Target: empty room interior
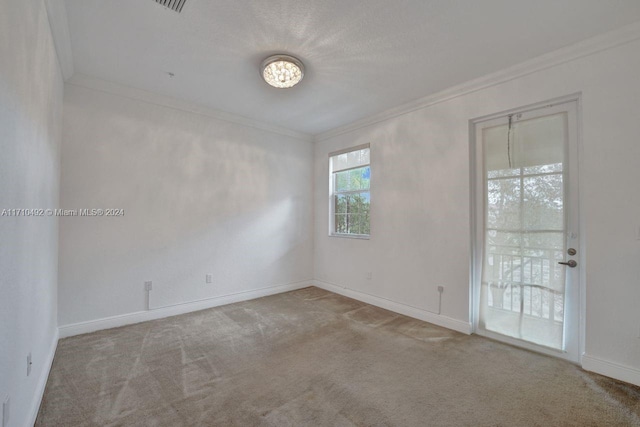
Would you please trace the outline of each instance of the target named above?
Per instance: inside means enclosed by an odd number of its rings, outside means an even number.
[[[640,2],[636,0],[307,0],[0,0],[0,427],[53,426],[640,426]]]

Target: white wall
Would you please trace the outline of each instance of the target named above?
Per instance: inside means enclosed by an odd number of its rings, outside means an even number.
[[[51,35],[45,7],[41,0],[24,1],[0,1],[0,209],[39,208],[57,208],[59,188],[59,155],[62,108],[63,84]],[[54,217],[0,217],[0,402],[10,395],[10,426],[25,426],[34,421],[57,341],[56,303],[58,236],[58,220]],[[31,351],[33,363],[31,375],[26,377],[26,356]]]
[[[636,41],[541,71],[317,142],[315,149],[315,278],[349,288],[352,293],[367,294],[426,310],[437,311],[437,284],[444,285],[442,315],[469,323],[470,194],[469,181],[469,120],[478,117],[578,92],[582,92],[583,120],[581,186],[584,252],[581,258],[586,276],[586,353],[590,361],[589,369],[605,371],[605,365],[612,368],[608,374],[640,383],[640,241],[638,237],[640,222],[640,166],[640,119],[640,42]],[[371,143],[372,173],[371,240],[360,240],[328,237],[328,152],[365,143]],[[365,280],[366,271],[372,271],[372,280]]]
[[[312,212],[312,144],[308,141],[128,97],[67,83],[65,91],[62,161],[61,206],[66,209],[95,208],[124,208],[124,217],[65,217],[60,219],[59,325],[63,326],[145,310],[144,281],[153,280],[150,305],[155,308],[279,285],[308,281],[312,278],[313,245]],[[205,274],[212,274],[213,284],[205,284]]]

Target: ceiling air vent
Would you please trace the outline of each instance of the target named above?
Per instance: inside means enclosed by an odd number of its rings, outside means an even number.
[[[155,0],[155,2],[172,10],[179,13],[182,11],[183,7],[186,2],[186,0]]]

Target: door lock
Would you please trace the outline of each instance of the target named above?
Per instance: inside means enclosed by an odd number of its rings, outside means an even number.
[[[566,262],[558,262],[558,264],[566,265],[567,266],[571,268],[575,268],[577,266],[577,262],[574,260],[570,260]]]
[[[567,251],[568,255],[572,256],[576,255],[577,252],[576,249],[573,248],[569,248]]]

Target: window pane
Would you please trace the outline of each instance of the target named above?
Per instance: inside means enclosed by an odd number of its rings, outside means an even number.
[[[347,213],[347,197],[349,196],[339,194],[339,195],[334,196],[335,210],[335,214],[340,214]]]
[[[563,198],[563,177],[561,174],[547,175],[531,177],[525,177],[523,182],[524,188],[523,212],[524,216],[524,228],[527,230],[562,230],[564,223]]]
[[[370,166],[365,166],[367,167],[338,172],[335,173],[335,190],[338,192],[342,191],[363,190],[369,189],[370,181]]]
[[[355,226],[354,221],[355,223],[355,215],[351,214],[347,214],[347,233],[352,234],[357,234],[356,230],[355,232],[354,230]]]
[[[487,228],[494,229],[520,229],[520,178],[516,179],[496,179],[487,181]]]
[[[352,195],[348,195],[346,196],[347,204],[347,213],[351,214],[356,212],[357,207],[354,200],[354,196]]]
[[[370,196],[369,191],[352,194],[339,194],[334,197],[335,209],[335,232],[337,233],[367,235],[370,233],[369,215],[370,209]]]
[[[369,235],[370,233],[370,217],[368,209],[368,204],[367,206],[367,211],[365,215],[364,213],[364,220],[363,225],[362,234]]]
[[[561,230],[557,232],[543,233],[538,232],[536,233],[523,233],[523,248],[534,249],[542,248],[559,252],[562,257],[564,248],[564,234]]]
[[[508,249],[510,250],[513,248],[520,248],[522,243],[522,234],[517,232],[506,232],[494,230],[487,230],[486,234],[487,246],[494,248],[499,248],[499,252],[501,253]]]
[[[360,234],[360,215],[356,214],[352,214],[351,217],[350,229],[350,233],[355,234]]]
[[[369,192],[361,192],[363,193],[354,194],[352,195],[351,202],[353,208],[352,212],[357,213],[363,214],[368,212],[369,206],[370,205],[369,198]]]
[[[348,191],[349,189],[349,178],[348,173],[344,172],[334,173],[335,186],[335,190],[338,191]]]
[[[367,165],[367,167],[356,169],[349,171],[350,176],[351,190],[362,190],[369,189],[370,173],[370,169]]]
[[[347,226],[346,215],[344,214],[336,214],[335,217],[335,232],[338,233],[346,233],[347,231]]]

